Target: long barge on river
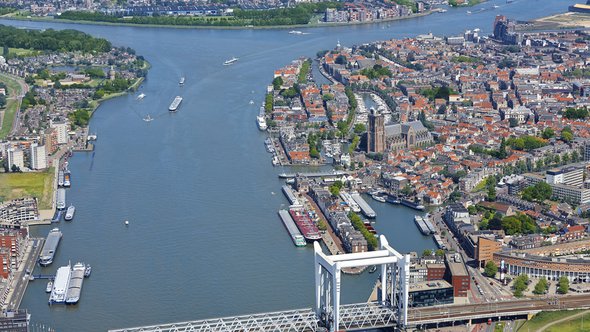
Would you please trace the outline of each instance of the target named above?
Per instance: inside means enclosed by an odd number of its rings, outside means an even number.
[[[296,247],[301,247],[306,245],[306,241],[304,237],[300,232],[291,216],[288,211],[284,210],[279,210],[279,215],[283,223],[290,235]]]
[[[53,228],[49,233],[46,239],[39,258],[39,264],[43,266],[49,266],[53,261],[54,256],[57,248],[62,237],[62,232],[57,228]]]
[[[293,191],[290,186],[286,185],[282,185],[282,190],[286,197],[289,201],[291,205],[300,205],[300,203],[298,199],[296,197]]]
[[[432,234],[430,230],[427,226],[422,216],[417,215],[414,217],[414,221],[420,231],[423,235],[428,235]]]
[[[182,97],[178,96],[176,96],[174,100],[172,102],[169,107],[169,111],[172,112],[178,111],[177,110],[178,108],[183,99]]]
[[[364,215],[368,218],[375,218],[376,214],[372,208],[366,202],[360,195],[358,192],[354,192],[350,195],[356,203],[357,203],[361,210]]]
[[[297,227],[308,242],[311,242],[322,239],[319,230],[310,217],[305,209],[301,207],[292,206],[289,210],[290,215],[294,220]]]

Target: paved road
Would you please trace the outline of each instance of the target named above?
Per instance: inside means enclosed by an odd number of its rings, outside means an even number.
[[[11,285],[11,290],[8,295],[6,308],[15,310],[19,308],[21,302],[27,287],[29,280],[29,275],[27,271],[33,272],[38,257],[44,243],[44,239],[38,238],[31,238],[28,243],[24,259],[19,268],[14,274],[14,279]]]

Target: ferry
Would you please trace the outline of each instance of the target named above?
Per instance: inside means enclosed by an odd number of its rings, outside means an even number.
[[[62,234],[58,228],[53,228],[49,233],[46,239],[39,258],[39,264],[43,266],[49,266],[53,261],[54,255],[60,241],[62,237]]]
[[[72,205],[70,205],[67,210],[64,219],[67,221],[71,221],[73,219],[75,211],[75,207]]]
[[[79,300],[83,282],[85,270],[85,265],[79,262],[73,266],[70,276],[70,279],[68,284],[68,288],[65,299],[65,304],[76,304]]]
[[[69,263],[67,266],[62,266],[57,270],[53,286],[51,293],[49,297],[49,304],[58,303],[65,303],[66,298],[69,287],[71,272]]]
[[[53,282],[50,280],[47,284],[46,289],[46,293],[51,293],[53,286]]]
[[[143,93],[139,94],[136,98],[138,100],[142,100],[146,95]]]
[[[180,78],[179,85],[184,85],[185,81],[185,77],[184,76]]]
[[[301,35],[304,33],[301,31],[296,30],[292,30],[288,32],[290,33],[289,34]]]
[[[63,187],[64,183],[64,174],[63,170],[60,170],[58,173],[58,185],[59,187]]]
[[[70,187],[71,185],[70,177],[71,175],[70,171],[66,170],[64,173],[64,179],[63,186],[66,187]]]
[[[238,61],[239,59],[240,58],[232,57],[231,59],[227,60],[222,64],[225,65],[231,65]]]
[[[286,210],[279,210],[279,215],[283,223],[290,235],[296,247],[302,247],[306,245],[305,239],[296,226],[292,218]]]
[[[57,192],[57,197],[56,208],[60,210],[65,209],[66,205],[66,193],[65,189],[61,188],[59,188]]]
[[[174,112],[178,109],[179,106],[183,99],[182,97],[178,96],[176,96],[174,100],[172,102],[169,107],[169,111]]]
[[[256,119],[259,130],[264,131],[267,129],[267,124],[264,115],[258,115]]]

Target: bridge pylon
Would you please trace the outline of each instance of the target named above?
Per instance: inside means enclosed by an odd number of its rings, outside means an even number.
[[[396,321],[398,326],[407,326],[409,276],[410,256],[401,254],[391,247],[385,237],[381,234],[379,250],[367,252],[337,255],[325,255],[318,242],[314,242],[315,262],[314,270],[315,278],[315,312],[320,322],[332,332],[340,330],[341,325],[340,304],[341,272],[343,268],[360,267],[375,265],[381,267],[381,288],[380,305],[389,308],[394,312]]]

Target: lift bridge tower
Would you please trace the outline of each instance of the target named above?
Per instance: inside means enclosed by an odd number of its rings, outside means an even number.
[[[337,255],[325,255],[317,242],[314,243],[315,259],[314,273],[315,277],[315,312],[321,324],[325,326],[331,332],[343,329],[352,329],[364,326],[394,326],[403,327],[407,325],[409,278],[410,256],[401,254],[392,248],[388,243],[384,235],[380,235],[380,241],[379,250],[368,252]],[[343,268],[371,266],[371,265],[380,266],[380,278],[381,285],[379,302],[347,305],[340,305],[341,273]]]

